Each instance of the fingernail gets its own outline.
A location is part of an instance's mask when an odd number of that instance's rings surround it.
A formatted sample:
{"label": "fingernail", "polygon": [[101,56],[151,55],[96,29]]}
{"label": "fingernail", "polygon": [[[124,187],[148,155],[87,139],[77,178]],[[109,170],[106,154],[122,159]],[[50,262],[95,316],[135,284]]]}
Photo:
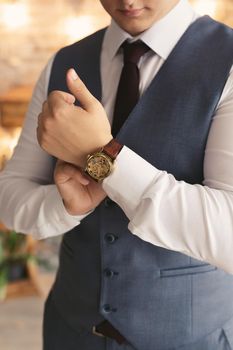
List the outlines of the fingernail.
{"label": "fingernail", "polygon": [[88,185],[90,181],[85,178],[82,179],[82,183],[85,187],[86,186]]}
{"label": "fingernail", "polygon": [[87,185],[91,182],[90,181],[86,176],[84,173],[82,178],[83,182],[83,185]]}
{"label": "fingernail", "polygon": [[71,69],[71,73],[70,73],[72,78],[74,81],[78,79],[78,76],[75,70],[73,68]]}

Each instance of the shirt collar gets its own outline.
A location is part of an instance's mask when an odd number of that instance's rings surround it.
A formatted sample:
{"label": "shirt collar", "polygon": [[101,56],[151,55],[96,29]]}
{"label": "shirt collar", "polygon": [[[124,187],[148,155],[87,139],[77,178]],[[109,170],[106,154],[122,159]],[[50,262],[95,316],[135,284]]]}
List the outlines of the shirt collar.
{"label": "shirt collar", "polygon": [[133,37],[118,26],[114,20],[112,20],[110,25],[106,31],[103,43],[103,49],[105,49],[108,55],[110,60],[115,56],[122,43],[127,39],[131,41],[140,39],[145,43],[157,54],[164,59],[168,57],[173,48],[189,26],[198,16],[190,5],[187,0],[180,0],[180,2],[165,16],[160,20],[156,22],[147,30],[136,37]]}

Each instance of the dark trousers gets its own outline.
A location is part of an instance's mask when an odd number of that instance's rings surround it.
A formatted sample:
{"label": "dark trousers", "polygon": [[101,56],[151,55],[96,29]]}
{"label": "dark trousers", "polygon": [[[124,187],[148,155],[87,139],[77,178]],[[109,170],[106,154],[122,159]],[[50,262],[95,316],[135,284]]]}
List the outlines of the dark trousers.
{"label": "dark trousers", "polygon": [[119,345],[113,340],[96,336],[89,332],[78,332],[70,327],[62,317],[53,302],[52,298],[50,293],[45,303],[44,309],[43,326],[43,350],[135,350],[134,348],[128,345]]}
{"label": "dark trousers", "polygon": [[[96,336],[89,332],[78,332],[70,327],[62,317],[54,304],[50,293],[46,301],[44,309],[43,330],[43,350],[137,350],[129,345],[119,345],[113,340]],[[218,329],[197,342],[178,347],[173,350],[233,350],[233,319],[232,321],[222,329]],[[159,350],[158,348],[153,350]]]}

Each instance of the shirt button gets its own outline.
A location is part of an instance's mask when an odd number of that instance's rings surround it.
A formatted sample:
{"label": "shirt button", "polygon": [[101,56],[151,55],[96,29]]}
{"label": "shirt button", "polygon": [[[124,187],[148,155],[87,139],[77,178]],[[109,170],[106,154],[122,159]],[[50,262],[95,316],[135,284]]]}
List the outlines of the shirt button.
{"label": "shirt button", "polygon": [[108,196],[104,201],[104,205],[106,208],[110,207],[113,203],[113,202]]}
{"label": "shirt button", "polygon": [[110,244],[114,243],[118,238],[116,235],[109,233],[108,232],[105,236],[105,241]]}

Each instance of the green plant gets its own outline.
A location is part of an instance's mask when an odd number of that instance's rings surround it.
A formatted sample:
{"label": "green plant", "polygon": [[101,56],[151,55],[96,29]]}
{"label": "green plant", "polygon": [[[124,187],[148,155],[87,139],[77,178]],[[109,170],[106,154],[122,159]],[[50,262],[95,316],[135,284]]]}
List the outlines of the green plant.
{"label": "green plant", "polygon": [[0,299],[4,298],[7,282],[26,277],[27,270],[26,269],[26,263],[28,259],[32,258],[31,254],[27,253],[26,236],[20,233],[16,233],[15,231],[0,231]]}

